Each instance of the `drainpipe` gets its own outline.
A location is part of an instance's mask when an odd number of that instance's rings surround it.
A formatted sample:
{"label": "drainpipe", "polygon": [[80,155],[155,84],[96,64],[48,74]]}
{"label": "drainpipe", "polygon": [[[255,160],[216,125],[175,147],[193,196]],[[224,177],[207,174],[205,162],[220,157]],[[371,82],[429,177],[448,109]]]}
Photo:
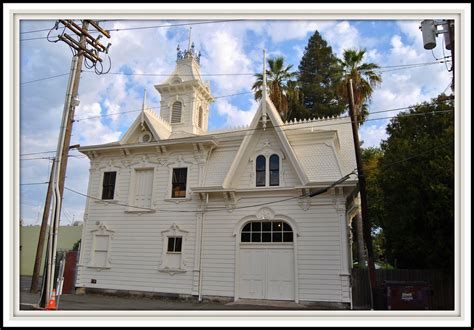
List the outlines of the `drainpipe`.
{"label": "drainpipe", "polygon": [[200,236],[200,245],[199,254],[200,252],[199,259],[199,273],[198,294],[198,301],[201,302],[202,300],[202,260],[203,240],[203,232],[205,215],[205,211],[207,208],[209,197],[209,193],[206,193],[206,197],[203,208],[201,217]]}

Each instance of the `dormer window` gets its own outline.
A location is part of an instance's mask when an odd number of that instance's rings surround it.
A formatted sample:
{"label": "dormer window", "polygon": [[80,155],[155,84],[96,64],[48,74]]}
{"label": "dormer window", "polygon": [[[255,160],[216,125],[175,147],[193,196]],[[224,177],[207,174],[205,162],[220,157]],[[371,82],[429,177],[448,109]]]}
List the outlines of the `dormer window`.
{"label": "dormer window", "polygon": [[258,187],[267,185],[266,184],[266,160],[265,156],[261,155],[259,155],[256,159],[256,186]]}
{"label": "dormer window", "polygon": [[182,104],[180,101],[175,101],[172,106],[171,123],[179,123],[181,122]]}
{"label": "dormer window", "polygon": [[175,78],[174,80],[173,78],[172,84],[178,84],[182,82],[183,81],[179,78]]}
{"label": "dormer window", "polygon": [[279,156],[275,154],[274,154],[270,156],[269,161],[269,182],[270,186],[279,186],[279,169],[280,165]]}
{"label": "dormer window", "polygon": [[[276,154],[272,154],[268,159],[263,155],[257,156],[255,163],[256,185],[257,187],[274,186],[279,186],[280,178],[280,157]],[[268,174],[267,173],[267,168],[269,169]]]}

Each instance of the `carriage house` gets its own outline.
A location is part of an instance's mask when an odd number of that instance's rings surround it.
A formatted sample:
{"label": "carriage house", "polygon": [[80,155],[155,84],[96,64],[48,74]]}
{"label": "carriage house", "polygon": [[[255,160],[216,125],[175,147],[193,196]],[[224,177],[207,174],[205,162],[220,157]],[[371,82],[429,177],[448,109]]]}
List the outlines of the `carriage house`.
{"label": "carriage house", "polygon": [[[154,88],[161,94],[160,116],[147,108],[145,95],[141,112],[119,142],[81,147],[80,151],[89,157],[91,164],[86,208],[76,286],[82,290],[127,291],[206,298],[287,300],[298,302],[325,302],[348,307],[351,303],[350,273],[351,265],[350,220],[359,211],[352,198],[356,185],[355,175],[337,185],[329,187],[356,167],[350,122],[349,118],[327,118],[295,122],[283,122],[271,101],[265,94],[248,128],[208,131],[209,104],[214,100],[208,83],[201,79],[199,59],[193,48],[179,52],[175,69],[168,79]],[[327,191],[313,196],[309,195],[328,187]]]}

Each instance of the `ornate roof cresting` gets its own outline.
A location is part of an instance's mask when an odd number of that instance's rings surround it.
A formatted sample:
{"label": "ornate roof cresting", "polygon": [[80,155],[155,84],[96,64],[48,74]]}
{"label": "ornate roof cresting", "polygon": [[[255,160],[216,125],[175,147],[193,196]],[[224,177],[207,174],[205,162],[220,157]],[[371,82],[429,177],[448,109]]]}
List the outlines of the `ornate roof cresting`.
{"label": "ornate roof cresting", "polygon": [[181,51],[179,44],[178,43],[177,50],[177,61],[189,58],[194,58],[199,65],[200,63],[201,52],[196,52],[194,42],[191,42],[191,28],[190,26],[189,38],[188,49],[185,49]]}

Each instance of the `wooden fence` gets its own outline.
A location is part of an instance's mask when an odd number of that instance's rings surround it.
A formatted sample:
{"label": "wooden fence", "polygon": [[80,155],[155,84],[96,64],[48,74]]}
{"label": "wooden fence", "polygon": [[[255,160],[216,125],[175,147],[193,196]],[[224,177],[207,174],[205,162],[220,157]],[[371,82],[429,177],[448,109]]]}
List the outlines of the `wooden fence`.
{"label": "wooden fence", "polygon": [[[433,310],[454,310],[454,275],[442,270],[393,269],[387,270],[383,269],[376,269],[376,280],[377,286],[375,290],[376,297],[374,303],[374,309],[386,309],[386,299],[384,285],[385,281],[425,282],[431,287],[431,294],[429,298],[429,308]],[[352,300],[354,309],[370,309],[371,302],[370,297],[368,270],[355,268],[352,271]]]}

